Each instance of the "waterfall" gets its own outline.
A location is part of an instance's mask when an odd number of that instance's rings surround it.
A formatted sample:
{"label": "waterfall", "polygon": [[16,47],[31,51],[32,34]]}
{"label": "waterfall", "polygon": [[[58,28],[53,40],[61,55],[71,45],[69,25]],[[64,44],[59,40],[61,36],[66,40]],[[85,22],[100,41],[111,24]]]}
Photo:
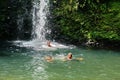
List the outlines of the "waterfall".
{"label": "waterfall", "polygon": [[49,13],[49,0],[34,0],[33,3],[32,15],[33,15],[32,21],[33,23],[32,22],[33,26],[33,31],[32,36],[33,34],[33,39],[36,40],[42,41],[46,40],[45,35],[48,31],[49,32],[46,28],[47,20],[47,16]]}
{"label": "waterfall", "polygon": [[17,23],[18,27],[18,35],[17,40],[19,40],[22,32],[23,27],[23,23],[24,17],[22,15],[18,15]]}
{"label": "waterfall", "polygon": [[[32,30],[33,39],[29,41],[21,41],[17,40],[19,41],[14,41],[15,45],[17,45],[23,47],[31,48],[35,50],[55,50],[59,48],[67,48],[69,47],[58,43],[54,41],[51,42],[52,47],[49,47],[47,44],[46,34],[50,34],[51,31],[48,29],[47,28],[48,22],[47,18],[50,13],[49,12],[49,0],[33,0],[32,5],[33,5],[32,8],[33,6],[32,11],[32,22],[33,32]],[[22,17],[20,20],[21,21],[22,21]],[[20,29],[21,31],[21,27],[20,25]],[[19,21],[17,22],[20,23]]]}
{"label": "waterfall", "polygon": [[[31,5],[29,4],[31,4],[30,0],[26,1],[24,1],[18,0],[20,1],[15,1],[14,3],[14,1],[10,4],[15,3],[17,4],[13,6],[16,6],[18,8],[16,12],[17,16],[15,20],[18,22],[16,22],[17,24],[17,30],[16,28],[17,32],[16,30],[17,34],[16,32],[17,36],[16,39],[19,40],[23,40],[24,38],[24,41],[29,33],[30,36],[31,32],[31,25],[30,27],[31,19],[30,21],[31,17],[31,13],[30,15],[31,11],[30,9]],[[19,4],[19,6],[16,5]],[[29,30],[28,28],[29,26]]]}

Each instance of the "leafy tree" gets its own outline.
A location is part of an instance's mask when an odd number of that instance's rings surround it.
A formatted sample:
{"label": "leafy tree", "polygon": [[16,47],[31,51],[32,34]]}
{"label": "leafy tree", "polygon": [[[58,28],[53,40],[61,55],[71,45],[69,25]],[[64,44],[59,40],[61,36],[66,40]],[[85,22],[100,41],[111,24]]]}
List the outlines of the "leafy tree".
{"label": "leafy tree", "polygon": [[106,40],[111,41],[120,41],[120,31],[119,33],[120,27],[120,1],[118,0],[53,0],[53,4],[54,8],[52,9],[53,11],[54,19],[54,23],[58,25],[59,27],[59,35],[64,35],[64,36],[69,38],[74,42],[76,39],[79,42],[86,42],[92,40],[90,41],[97,42]]}

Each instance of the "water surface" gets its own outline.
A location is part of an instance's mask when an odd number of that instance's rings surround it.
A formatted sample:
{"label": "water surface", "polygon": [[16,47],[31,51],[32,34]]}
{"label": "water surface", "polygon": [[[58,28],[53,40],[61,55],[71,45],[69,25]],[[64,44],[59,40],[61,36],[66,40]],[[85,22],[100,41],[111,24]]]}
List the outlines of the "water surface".
{"label": "water surface", "polygon": [[[25,48],[13,47],[9,47],[5,49],[1,49],[0,54],[0,80],[120,80],[120,52],[110,50],[98,49],[80,48],[74,48],[70,49],[68,48],[64,48],[53,50],[43,50],[37,51],[31,48]],[[75,59],[79,57],[81,57],[85,60],[81,61],[76,60],[68,61],[63,61],[59,59],[62,56],[66,56],[70,51],[73,55],[73,59]],[[54,57],[56,59],[52,62],[46,62],[43,57],[47,55],[50,55]]]}

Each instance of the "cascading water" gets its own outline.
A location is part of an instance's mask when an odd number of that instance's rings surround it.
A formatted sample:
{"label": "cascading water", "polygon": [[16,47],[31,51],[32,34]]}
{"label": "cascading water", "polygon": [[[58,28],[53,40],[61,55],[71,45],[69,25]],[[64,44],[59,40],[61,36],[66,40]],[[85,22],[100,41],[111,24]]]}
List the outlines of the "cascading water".
{"label": "cascading water", "polygon": [[[18,35],[20,35],[21,35],[21,31],[23,27],[23,23],[24,17],[21,16],[23,15],[18,15],[18,21],[17,19],[18,29]],[[21,36],[18,36],[17,38],[19,41],[19,37]]]}
{"label": "cascading water", "polygon": [[[17,20],[15,19],[17,22],[17,27],[16,31],[17,29],[16,33],[17,31],[16,35],[17,33],[17,38],[15,39],[19,40],[26,39],[30,38],[30,36],[29,37],[27,36],[32,34],[31,33],[31,24],[30,26],[31,22],[31,19],[30,21],[31,17],[31,13],[30,15],[31,9],[30,11],[31,4],[30,6],[31,2],[29,0],[25,1],[17,0],[19,1],[15,1],[16,3],[16,5],[19,4],[19,8],[18,9],[16,12],[17,14],[17,18],[16,16]],[[18,6],[15,6],[17,7],[18,7]]]}
{"label": "cascading water", "polygon": [[47,14],[49,14],[49,0],[34,0],[33,3],[33,12],[32,10],[33,16],[33,20],[32,18],[33,26],[33,36],[34,34],[33,39],[37,40],[36,39],[40,41],[45,41],[46,40],[45,35],[47,33],[47,29],[45,29],[46,27],[45,28],[47,21]]}

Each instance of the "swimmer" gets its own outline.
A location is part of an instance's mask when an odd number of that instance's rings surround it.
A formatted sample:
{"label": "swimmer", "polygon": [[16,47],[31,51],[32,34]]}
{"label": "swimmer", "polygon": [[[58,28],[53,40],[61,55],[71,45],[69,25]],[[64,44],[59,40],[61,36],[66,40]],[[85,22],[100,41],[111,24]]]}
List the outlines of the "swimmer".
{"label": "swimmer", "polygon": [[67,58],[67,60],[72,60],[72,53],[68,53]]}
{"label": "swimmer", "polygon": [[68,60],[72,60],[72,53],[67,53],[69,54],[65,57],[64,61]]}
{"label": "swimmer", "polygon": [[47,45],[48,47],[52,47],[51,44],[51,42],[49,41],[47,41]]}
{"label": "swimmer", "polygon": [[77,59],[72,59],[72,53],[68,53],[68,54],[64,61],[69,60],[74,60],[83,61],[85,59],[83,57],[75,58]]}
{"label": "swimmer", "polygon": [[45,56],[44,59],[48,62],[52,62],[53,60],[52,56]]}

